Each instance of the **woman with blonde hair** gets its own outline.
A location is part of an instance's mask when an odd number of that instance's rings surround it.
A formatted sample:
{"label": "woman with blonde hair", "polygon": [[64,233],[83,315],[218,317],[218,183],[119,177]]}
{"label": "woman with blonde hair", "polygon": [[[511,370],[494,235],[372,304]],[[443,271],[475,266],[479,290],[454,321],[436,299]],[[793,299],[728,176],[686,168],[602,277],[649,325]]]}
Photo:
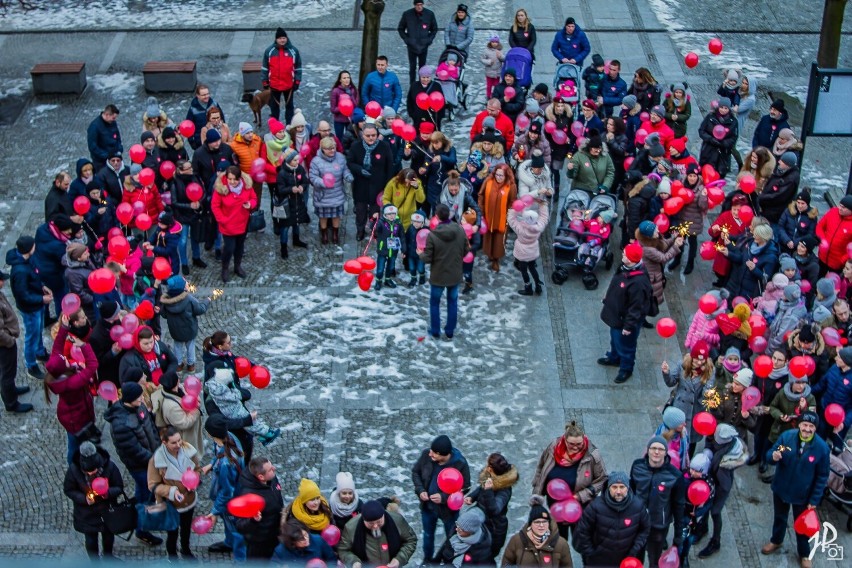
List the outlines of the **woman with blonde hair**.
{"label": "woman with blonde hair", "polygon": [[511,47],[521,47],[527,49],[535,62],[535,45],[537,40],[535,27],[530,20],[525,9],[519,9],[516,13],[511,27],[509,30],[509,43]]}
{"label": "woman with blonde hair", "polygon": [[682,366],[671,370],[667,361],[663,361],[661,368],[663,378],[666,385],[673,389],[665,407],[673,406],[683,412],[685,418],[684,423],[689,425],[685,437],[688,441],[687,455],[691,458],[694,453],[697,441],[701,436],[697,433],[692,425],[692,420],[695,414],[705,410],[704,402],[706,398],[715,385],[715,368],[711,361],[710,348],[705,341],[699,340],[683,358]]}
{"label": "woman with blonde hair", "polygon": [[483,237],[483,245],[482,249],[491,262],[491,269],[499,273],[500,261],[505,255],[505,247],[508,210],[517,197],[517,188],[513,172],[507,164],[499,164],[485,180],[479,196],[479,206],[486,222],[486,231]]}
{"label": "woman with blonde hair", "polygon": [[299,485],[298,494],[295,498],[282,512],[281,518],[283,523],[290,519],[296,519],[304,525],[310,533],[318,534],[333,522],[333,513],[327,501],[321,494],[319,487],[314,481],[302,478]]}

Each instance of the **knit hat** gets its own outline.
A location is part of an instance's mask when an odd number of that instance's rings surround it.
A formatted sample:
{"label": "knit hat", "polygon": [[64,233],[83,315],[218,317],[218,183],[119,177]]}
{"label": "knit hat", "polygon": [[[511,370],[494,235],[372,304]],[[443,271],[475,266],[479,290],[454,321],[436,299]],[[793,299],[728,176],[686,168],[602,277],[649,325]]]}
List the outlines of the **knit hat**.
{"label": "knit hat", "polygon": [[[361,511],[362,520],[368,522],[375,522],[384,516],[385,510],[384,508],[378,500],[372,500],[363,504]],[[338,484],[338,489],[342,488]],[[354,486],[352,488],[354,491]]]}
{"label": "knit hat", "polygon": [[121,306],[118,302],[114,301],[104,301],[99,305],[98,309],[101,319],[106,320],[111,320],[120,312]]}
{"label": "knit hat", "polygon": [[723,108],[721,107],[730,108],[732,105],[730,98],[726,97],[720,97],[717,102],[717,108]]}
{"label": "knit hat", "polygon": [[733,69],[726,71],[726,80],[735,81],[739,81],[740,77],[740,76],[739,72]]}
{"label": "knit hat", "polygon": [[458,62],[458,57],[456,54],[451,52],[452,53],[447,54],[446,59],[446,61]]}
{"label": "knit hat", "polygon": [[205,431],[211,436],[220,439],[227,439],[228,435],[228,420],[224,415],[218,412],[209,414],[204,424]]}
{"label": "knit hat", "polygon": [[852,195],[846,195],[839,201],[839,205],[843,205],[846,208],[852,210]]}
{"label": "knit hat", "polygon": [[695,174],[697,175],[700,174],[700,168],[697,164],[693,163],[689,163],[686,168],[686,175]]}
{"label": "knit hat", "polygon": [[705,475],[709,474],[709,469],[711,464],[709,459],[703,452],[698,454],[690,460],[689,468],[695,471],[697,471]]}
{"label": "knit hat", "polygon": [[586,149],[602,149],[603,145],[601,137],[597,135],[591,135],[587,140]]}
{"label": "knit hat", "polygon": [[662,415],[663,423],[667,429],[674,429],[686,423],[686,416],[684,411],[674,406],[669,406],[664,411]]}
{"label": "knit hat", "polygon": [[533,495],[530,499],[530,511],[528,517],[528,523],[531,523],[539,519],[551,520],[551,515],[546,505],[545,497],[538,495]]}
{"label": "knit hat", "polygon": [[365,121],[367,117],[364,111],[359,108],[355,108],[350,117],[350,121],[355,124]]}
{"label": "knit hat", "polygon": [[812,251],[819,243],[819,239],[813,234],[809,234],[801,238],[799,242],[805,246],[808,251]]}
{"label": "knit hat", "polygon": [[618,215],[614,210],[610,209],[606,209],[599,212],[598,215],[604,223],[609,224],[613,222]]}
{"label": "knit hat", "polygon": [[805,410],[801,415],[799,421],[800,424],[805,422],[809,422],[815,426],[819,426],[819,417],[817,413],[810,410]]}
{"label": "knit hat", "polygon": [[828,308],[822,305],[816,305],[813,310],[812,314],[814,322],[820,323],[826,320],[831,317],[831,313]]}
{"label": "knit hat", "polygon": [[142,165],[134,163],[132,164],[131,164],[129,169],[131,177],[132,176],[134,176],[138,174],[143,170]]}
{"label": "knit hat", "polygon": [[350,472],[338,472],[336,476],[336,486],[337,490],[355,490],[355,485],[353,477]]}
{"label": "knit hat", "polygon": [[286,38],[288,37],[287,33],[282,27],[278,27],[276,31],[275,38],[276,39],[283,37]]}
{"label": "knit hat", "polygon": [[410,218],[411,222],[421,223],[425,223],[425,215],[423,211],[419,210],[412,214]]}
{"label": "knit hat", "polygon": [[655,114],[661,118],[665,118],[665,111],[662,105],[656,105],[651,108],[650,114]]}
{"label": "knit hat", "polygon": [[179,382],[179,378],[176,371],[172,370],[168,370],[163,373],[159,381],[161,387],[163,387],[164,391],[171,391],[177,386]]}
{"label": "knit hat", "polygon": [[835,293],[835,287],[834,282],[830,279],[826,278],[822,278],[817,281],[816,285],[816,289],[818,293],[825,298],[832,297]]}
{"label": "knit hat", "polygon": [[478,507],[474,507],[461,514],[456,522],[456,527],[461,530],[468,533],[475,533],[480,529],[484,521],[484,512]]}
{"label": "knit hat", "polygon": [[670,148],[674,148],[678,154],[684,154],[686,147],[686,143],[687,141],[685,137],[683,138],[676,138],[672,140],[669,144]]}
{"label": "knit hat", "polygon": [[545,165],[544,156],[539,153],[533,153],[531,160],[531,168],[543,168]]}
{"label": "knit hat", "polygon": [[789,283],[789,279],[784,274],[778,273],[772,277],[771,282],[777,289],[782,289],[786,287]]}
{"label": "knit hat", "polygon": [[652,221],[647,220],[640,222],[638,229],[640,234],[646,237],[653,237],[658,228]]}
{"label": "knit hat", "polygon": [[532,209],[525,209],[520,216],[523,223],[530,225],[535,225],[538,220],[538,212]]}
{"label": "knit hat", "polygon": [[285,125],[277,119],[271,116],[268,120],[268,124],[269,130],[271,134],[275,135],[285,129]]}
{"label": "knit hat", "polygon": [[709,357],[710,351],[710,346],[706,341],[702,339],[697,341],[693,346],[690,351],[690,356],[694,359],[700,356],[706,359]]}
{"label": "knit hat", "polygon": [[664,448],[668,448],[668,443],[664,437],[659,435],[656,435],[651,438],[646,445],[646,449],[650,449],[653,444],[657,443],[661,444]]}
{"label": "knit hat", "polygon": [[121,388],[121,402],[127,404],[134,402],[143,394],[143,388],[136,382],[123,382]]}
{"label": "knit hat", "polygon": [[298,493],[298,499],[303,503],[321,497],[321,493],[317,484],[310,479],[302,478],[300,482]]}
{"label": "knit hat", "polygon": [[165,140],[171,138],[177,138],[176,132],[175,131],[173,127],[169,126],[166,126],[162,131],[162,138]]}
{"label": "knit hat", "polygon": [[148,140],[156,140],[156,139],[155,135],[151,132],[150,131],[146,131],[141,134],[140,141],[140,143],[144,143]]}
{"label": "knit hat", "polygon": [[75,261],[79,261],[84,253],[88,250],[86,246],[80,243],[69,243],[67,246],[66,251],[68,258]]}
{"label": "knit hat", "polygon": [[752,383],[753,379],[753,372],[747,368],[741,369],[733,375],[733,380],[741,385],[746,388],[750,387]]}
{"label": "knit hat", "polygon": [[806,323],[800,330],[798,336],[799,341],[807,343],[811,343],[815,341],[816,337],[814,332],[811,326]]}
{"label": "knit hat", "polygon": [[435,132],[435,124],[428,121],[420,123],[418,130],[420,134],[426,134],[430,135]]}
{"label": "knit hat", "polygon": [[787,151],[782,154],[780,161],[789,167],[793,167],[797,165],[798,159],[795,153],[791,151]]}
{"label": "knit hat", "polygon": [[542,124],[539,120],[535,120],[533,121],[532,121],[528,129],[528,133],[536,133],[540,135],[542,130]]}
{"label": "knit hat", "polygon": [[209,145],[214,142],[221,140],[221,134],[215,128],[211,128],[207,130],[205,137],[205,143]]}
{"label": "knit hat", "polygon": [[798,285],[794,284],[790,284],[784,288],[784,299],[789,302],[798,301],[801,296],[801,289]]}
{"label": "knit hat", "polygon": [[434,67],[430,65],[425,65],[419,68],[418,76],[421,77],[430,77],[430,78],[434,75],[435,71]]}
{"label": "knit hat", "polygon": [[798,201],[800,200],[804,202],[809,205],[810,205],[811,201],[811,196],[808,190],[803,190],[796,196],[796,200]]}
{"label": "knit hat", "polygon": [[657,185],[656,192],[657,197],[663,194],[671,195],[672,191],[671,190],[671,180],[667,177],[663,177]]}
{"label": "knit hat", "polygon": [[59,231],[64,231],[73,228],[74,224],[68,215],[64,214],[55,214],[52,220],[53,223]]}
{"label": "knit hat", "polygon": [[515,78],[517,78],[517,73],[515,69],[511,67],[507,67],[503,72],[503,76],[505,79],[505,76],[510,75]]}
{"label": "knit hat", "polygon": [[650,157],[655,158],[662,158],[665,154],[665,150],[663,146],[658,142],[653,142],[649,145],[648,152]]}
{"label": "knit hat", "polygon": [[678,82],[671,84],[670,89],[672,94],[679,90],[685,93],[686,93],[687,89],[687,87],[686,83]]}
{"label": "knit hat", "polygon": [[737,431],[732,425],[723,423],[718,425],[714,433],[714,439],[718,445],[725,444],[733,440],[737,435]]}
{"label": "knit hat", "polygon": [[525,112],[529,114],[538,114],[540,111],[540,106],[538,102],[533,98],[528,98],[525,103]]}
{"label": "knit hat", "polygon": [[293,128],[301,126],[306,126],[307,124],[306,120],[303,114],[300,109],[295,109],[294,114],[290,122],[289,127]]}
{"label": "knit hat", "polygon": [[540,83],[535,86],[533,92],[536,93],[547,96],[548,92],[548,85],[544,83]]}
{"label": "knit hat", "polygon": [[488,117],[485,117],[482,124],[484,130],[485,129],[496,129],[496,122],[495,118],[491,116],[486,116]]}
{"label": "knit hat", "polygon": [[386,120],[391,120],[397,117],[397,111],[392,107],[388,106],[384,106],[382,110],[382,117]]}
{"label": "knit hat", "polygon": [[608,482],[607,486],[610,487],[616,484],[620,484],[629,487],[629,476],[626,472],[620,471],[609,472],[608,478]]}
{"label": "knit hat", "polygon": [[634,264],[639,263],[642,259],[644,252],[642,246],[638,243],[634,242],[627,245],[624,249],[624,253],[626,257],[629,262]]}
{"label": "knit hat", "polygon": [[238,131],[239,135],[244,136],[247,134],[255,132],[252,125],[246,122],[240,122],[238,126]]}
{"label": "knit hat", "polygon": [[283,152],[283,164],[290,164],[293,160],[295,158],[299,156],[299,152],[293,148],[289,148]]}
{"label": "knit hat", "polygon": [[779,270],[783,272],[788,270],[792,270],[798,268],[794,258],[787,254],[783,254],[779,259],[780,266]]}
{"label": "knit hat", "polygon": [[98,453],[97,449],[91,441],[85,441],[80,446],[80,459],[79,463],[83,472],[89,472],[94,471],[102,467],[103,463],[102,457]]}
{"label": "knit hat", "polygon": [[182,276],[178,275],[173,275],[166,280],[166,284],[170,295],[176,295],[181,293],[185,290],[186,286],[186,280]]}
{"label": "knit hat", "polygon": [[482,155],[481,151],[477,150],[473,150],[468,157],[467,163],[473,165],[478,171],[482,166]]}
{"label": "knit hat", "polygon": [[739,349],[735,347],[729,347],[725,352],[724,356],[726,359],[730,357],[735,357],[739,359],[741,359],[741,353]]}
{"label": "knit hat", "polygon": [[628,95],[622,98],[622,104],[628,108],[628,109],[632,109],[638,102],[638,98],[634,95]]}
{"label": "knit hat", "polygon": [[432,442],[430,448],[435,453],[443,456],[447,456],[451,454],[453,449],[451,441],[448,436],[444,435],[438,435]]}
{"label": "knit hat", "polygon": [[35,239],[31,236],[22,236],[17,239],[16,244],[16,250],[21,254],[25,254],[30,253],[35,245]]}
{"label": "knit hat", "polygon": [[397,207],[392,204],[385,204],[382,209],[382,216],[385,217],[389,215],[394,215],[395,217],[398,213]]}
{"label": "knit hat", "polygon": [[771,103],[770,108],[775,109],[782,113],[785,112],[785,103],[783,99],[776,99]]}
{"label": "knit hat", "polygon": [[852,366],[852,347],[843,347],[837,352],[843,362],[848,366]]}

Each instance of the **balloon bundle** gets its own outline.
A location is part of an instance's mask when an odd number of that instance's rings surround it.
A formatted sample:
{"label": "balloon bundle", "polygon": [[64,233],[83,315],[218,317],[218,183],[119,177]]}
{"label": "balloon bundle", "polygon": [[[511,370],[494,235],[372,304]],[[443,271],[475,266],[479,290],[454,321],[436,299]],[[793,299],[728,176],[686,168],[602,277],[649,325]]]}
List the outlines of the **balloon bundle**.
{"label": "balloon bundle", "polygon": [[376,261],[366,253],[374,239],[376,227],[379,222],[375,222],[369,238],[361,257],[344,261],[343,270],[349,274],[356,275],[359,288],[365,292],[369,291],[375,276],[372,271],[376,268]]}
{"label": "balloon bundle", "polygon": [[549,496],[556,501],[551,507],[551,513],[555,521],[559,523],[574,523],[578,521],[582,514],[582,507],[576,499],[569,486],[563,479],[552,479],[547,485],[546,489]]}
{"label": "balloon bundle", "polygon": [[259,365],[255,365],[248,359],[244,357],[237,357],[234,362],[235,366],[235,370],[237,377],[242,378],[248,376],[252,385],[260,389],[266,388],[271,383],[271,375],[266,367]]}
{"label": "balloon bundle", "polygon": [[[713,55],[719,55],[723,49],[723,42],[717,38],[713,38],[708,43],[708,51]],[[685,65],[691,69],[696,67],[699,63],[699,55],[694,52],[688,52],[684,58]]]}

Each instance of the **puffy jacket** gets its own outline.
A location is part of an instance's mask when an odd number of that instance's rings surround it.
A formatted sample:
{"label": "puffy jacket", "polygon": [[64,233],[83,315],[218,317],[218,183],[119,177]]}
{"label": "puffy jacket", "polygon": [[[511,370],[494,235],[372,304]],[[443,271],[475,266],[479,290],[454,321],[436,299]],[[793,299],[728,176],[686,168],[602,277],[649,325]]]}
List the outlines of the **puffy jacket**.
{"label": "puffy jacket", "polygon": [[[647,83],[640,85],[633,81],[627,91],[627,95],[634,94],[637,98],[637,103],[640,108],[640,112],[635,113],[638,115],[643,111],[648,112],[655,106],[661,103],[662,92],[661,87],[657,84],[651,84]],[[628,127],[628,133],[631,131]]]}
{"label": "puffy jacket", "polygon": [[[730,157],[738,137],[738,123],[732,112],[722,117],[717,110],[706,115],[699,128],[699,135],[702,141],[699,157],[699,163],[703,166],[709,164],[719,173],[720,178],[724,178],[730,170]],[[722,140],[717,140],[712,133],[717,124],[727,129],[725,136]]]}
{"label": "puffy jacket", "polygon": [[844,429],[848,429],[852,423],[852,370],[842,371],[835,363],[812,389],[813,395],[822,395],[820,402],[820,406],[821,410],[820,415],[824,416],[824,409],[831,404],[837,404],[845,410]]}
{"label": "puffy jacket", "polygon": [[106,422],[110,423],[112,442],[120,459],[129,472],[147,471],[148,462],[160,443],[153,415],[144,404],[134,409],[122,403],[112,404],[106,411],[105,416]]}
{"label": "puffy jacket", "polygon": [[518,212],[511,208],[507,214],[507,223],[517,235],[513,252],[514,259],[527,262],[537,259],[540,255],[539,239],[542,233],[548,225],[549,217],[548,207],[546,203],[540,203],[538,211],[538,218],[535,224],[531,225],[518,218]]}
{"label": "puffy jacket", "polygon": [[618,329],[637,330],[648,312],[652,294],[652,287],[646,268],[641,265],[628,268],[622,265],[613,276],[603,302],[603,306],[600,317],[605,324],[612,328]]}
{"label": "puffy jacket", "polygon": [[283,48],[274,43],[266,49],[263,56],[261,70],[261,78],[264,83],[268,83],[271,88],[277,91],[290,91],[295,85],[297,89],[301,81],[302,69],[301,57],[299,52],[288,38],[288,42]]}
{"label": "puffy jacket", "polygon": [[[674,99],[671,93],[666,93],[664,105],[666,122],[671,125],[675,138],[681,138],[687,135],[687,123],[691,117],[692,110],[690,97],[687,95],[686,99],[679,108],[675,106]],[[676,115],[676,119],[671,118]],[[668,151],[668,147],[664,148]]]}
{"label": "puffy jacket", "polygon": [[689,351],[699,340],[704,340],[712,348],[718,348],[720,341],[720,331],[714,317],[705,314],[699,310],[694,315],[691,321],[684,344]]}
{"label": "puffy jacket", "polygon": [[[778,267],[778,249],[775,241],[768,241],[758,252],[753,254],[749,248],[754,241],[753,238],[746,238],[741,243],[728,245],[728,259],[732,265],[732,269],[729,280],[726,286],[731,293],[731,297],[742,296],[749,299],[759,296],[766,283],[775,273]],[[757,259],[754,269],[749,269],[745,262]]]}
{"label": "puffy jacket", "polygon": [[[120,387],[119,374],[118,370],[122,351],[117,354],[112,353],[112,346],[114,342],[110,335],[110,329],[114,325],[101,317],[94,325],[88,340],[99,362],[98,375],[98,382],[109,381],[113,383]],[[119,325],[120,321],[115,324]]]}
{"label": "puffy jacket", "polygon": [[280,565],[299,566],[307,565],[310,561],[315,559],[320,561],[334,565],[337,561],[337,557],[334,550],[323,539],[320,535],[314,534],[309,534],[309,543],[307,547],[292,549],[285,547],[284,543],[279,543],[274,550],[272,560]]}
{"label": "puffy jacket", "polygon": [[529,140],[528,131],[517,137],[511,149],[511,155],[518,154],[523,145],[525,154],[522,160],[531,160],[533,152],[537,150],[541,152],[546,166],[549,168],[552,162],[552,154],[551,145],[546,136],[539,135],[538,139],[535,143]]}
{"label": "puffy jacket", "polygon": [[[211,210],[217,222],[220,233],[224,236],[238,236],[246,233],[251,212],[258,207],[258,198],[252,186],[250,177],[243,173],[242,177],[243,189],[239,194],[231,191],[224,176],[217,178],[211,203]],[[249,208],[244,207],[245,203],[249,203]]]}
{"label": "puffy jacket", "polygon": [[361,87],[361,102],[365,104],[371,101],[377,102],[383,107],[388,106],[398,111],[402,98],[402,90],[397,76],[394,72],[388,71],[381,75],[378,71],[373,71],[368,74]]}
{"label": "puffy jacket", "polygon": [[555,522],[551,522],[550,529],[550,535],[544,545],[538,548],[530,541],[527,532],[529,528],[528,523],[517,533],[512,536],[506,546],[501,563],[502,568],[514,567],[547,568],[573,568],[573,563],[569,546],[566,540],[560,536],[558,527]]}
{"label": "puffy jacket", "polygon": [[428,9],[424,9],[419,13],[412,8],[404,11],[400,19],[397,29],[399,35],[405,43],[409,52],[421,54],[426,52],[437,34],[438,30],[437,23],[433,12]]}
{"label": "puffy jacket", "polygon": [[[119,365],[119,375],[122,382],[126,382],[129,378],[133,376],[136,370],[141,371],[146,377],[148,381],[159,384],[159,374],[155,380],[154,378],[151,367],[146,359],[145,359],[137,348],[134,348],[125,352]],[[177,372],[177,367],[178,363],[174,354],[168,346],[160,340],[155,341],[154,350],[158,353],[157,364],[162,373],[173,371]],[[133,338],[138,343],[135,333]]]}
{"label": "puffy jacket", "polygon": [[93,162],[99,166],[105,164],[109,156],[118,152],[123,154],[123,149],[120,132],[116,120],[108,124],[100,114],[89,125],[87,131],[87,142],[89,151]]}
{"label": "puffy jacket", "polygon": [[585,148],[575,154],[571,159],[574,168],[567,170],[569,177],[574,180],[573,188],[582,189],[586,191],[596,193],[602,191],[608,192],[613,182],[615,174],[614,164],[609,156],[602,153],[596,157],[591,155]]}
{"label": "puffy jacket", "polygon": [[786,128],[790,128],[788,121],[789,116],[785,109],[778,120],[774,119],[769,114],[763,115],[755,128],[752,141],[752,149],[761,146],[770,149],[772,148],[781,130]]}
{"label": "puffy jacket", "polygon": [[63,190],[55,186],[55,184],[52,184],[44,200],[44,217],[45,221],[50,221],[58,214],[63,214],[70,217],[76,215],[70,195],[70,190]]}
{"label": "puffy jacket", "polygon": [[634,491],[636,499],[646,506],[649,516],[651,529],[667,529],[670,524],[674,523],[674,538],[675,544],[680,544],[682,537],[682,533],[686,492],[686,486],[684,478],[678,469],[670,463],[670,458],[666,455],[663,465],[657,468],[653,468],[649,465],[647,457],[635,460],[630,471],[630,488]]}
{"label": "puffy jacket", "polygon": [[98,361],[90,345],[84,344],[81,348],[85,364],[85,368],[70,367],[66,362],[64,351],[65,344],[69,333],[66,327],[60,325],[49,359],[45,365],[45,369],[54,379],[45,381],[48,389],[59,397],[57,408],[57,415],[60,423],[70,434],[75,434],[95,420],[94,405],[90,387],[93,383],[98,367]]}
{"label": "puffy jacket", "polygon": [[619,75],[613,80],[608,73],[603,78],[601,89],[601,93],[606,110],[607,116],[612,116],[617,108],[622,104],[622,99],[627,95],[627,84]]}
{"label": "puffy jacket", "polygon": [[818,258],[833,271],[840,271],[847,257],[847,246],[852,240],[852,215],[844,217],[840,215],[837,207],[833,207],[822,216],[816,226],[816,236],[828,243],[828,247],[819,247]]}
{"label": "puffy jacket", "polygon": [[90,165],[94,167],[92,161],[87,158],[79,158],[77,161],[75,166],[76,178],[72,180],[71,184],[68,191],[68,195],[72,201],[79,196],[84,196],[88,194],[86,187],[86,183],[82,178],[82,170],[85,165]]}
{"label": "puffy jacket", "polygon": [[284,503],[280,483],[277,477],[266,483],[261,482],[256,476],[252,475],[248,468],[244,468],[241,472],[238,481],[236,496],[251,494],[258,495],[264,499],[265,505],[261,512],[261,521],[256,521],[252,518],[235,518],[237,529],[244,537],[247,542],[266,546],[267,544],[278,540],[281,513],[284,507]]}
{"label": "puffy jacket", "polygon": [[[781,246],[786,247],[786,243],[792,241],[795,248],[802,239],[809,235],[815,235],[819,213],[816,207],[811,207],[803,213],[798,211],[795,202],[791,202],[781,216],[776,229],[776,236]],[[784,252],[795,253],[788,249]]]}
{"label": "puffy jacket", "polygon": [[520,163],[517,168],[517,180],[518,190],[517,194],[518,198],[528,194],[537,199],[543,199],[543,196],[538,193],[542,190],[547,190],[552,191],[552,186],[551,169],[545,164],[540,173],[536,175],[532,170],[532,160],[527,160]]}
{"label": "puffy jacket", "polygon": [[475,31],[470,16],[466,15],[460,23],[454,15],[448,23],[444,31],[444,42],[446,46],[453,46],[463,52],[467,53],[469,47],[472,43]]}
{"label": "puffy jacket", "polygon": [[[806,505],[819,506],[829,477],[830,460],[830,452],[826,443],[816,434],[800,454],[801,444],[798,429],[792,429],[780,435],[777,441],[766,454],[767,463],[776,463],[775,472],[771,487],[774,494],[784,502],[795,505]],[[780,462],[773,462],[772,454],[776,451],[780,451],[782,456]]]}
{"label": "puffy jacket", "polygon": [[[455,513],[448,508],[446,502],[449,495],[437,488],[437,477],[440,471],[447,468],[454,468],[461,473],[463,480],[462,492],[466,493],[470,487],[470,474],[468,462],[457,448],[453,448],[450,458],[445,465],[439,466],[429,457],[429,449],[423,450],[417,461],[412,468],[411,475],[415,495],[417,495],[421,510],[431,510],[443,519],[450,519]],[[419,494],[426,492],[431,495],[438,492],[441,496],[441,503],[437,504],[430,501],[423,502],[419,500]]]}
{"label": "puffy jacket", "polygon": [[778,309],[769,329],[769,340],[767,349],[770,353],[782,346],[784,342],[784,334],[797,328],[800,320],[804,318],[807,314],[804,298],[799,299],[791,302],[784,299],[780,300],[778,304]]}
{"label": "puffy jacket", "polygon": [[130,175],[129,167],[125,166],[122,162],[118,170],[114,170],[108,163],[97,172],[96,177],[98,182],[113,205],[121,203],[123,195],[124,179]]}
{"label": "puffy jacket", "polygon": [[800,180],[800,172],[797,166],[792,166],[783,171],[778,167],[766,181],[764,188],[757,198],[761,213],[770,223],[777,224],[786,208],[795,199]]}
{"label": "puffy jacket", "polygon": [[430,274],[430,283],[434,286],[448,287],[458,285],[463,279],[462,260],[469,247],[468,240],[464,231],[458,223],[446,222],[448,223],[440,223],[429,233],[424,251],[419,256],[424,262],[431,265]]}
{"label": "puffy jacket", "polygon": [[665,120],[661,120],[655,123],[649,120],[641,122],[640,129],[645,130],[648,135],[653,134],[658,134],[661,144],[664,149],[666,158],[670,157],[670,149],[671,143],[675,138],[675,134],[672,128],[667,124]]}
{"label": "puffy jacket", "polygon": [[[78,449],[75,453],[65,475],[63,486],[63,493],[73,502],[73,524],[76,531],[86,533],[106,532],[103,516],[111,504],[115,504],[119,495],[123,493],[124,483],[120,471],[111,460],[106,450],[99,448],[97,451],[101,458],[102,464],[91,478],[83,471],[80,465],[80,453]],[[108,491],[105,496],[95,495],[93,504],[88,504],[87,495],[93,493],[91,483],[97,477],[107,478],[108,484]]]}
{"label": "puffy jacket", "polygon": [[383,205],[392,204],[397,207],[399,217],[404,229],[407,230],[411,223],[410,216],[416,212],[418,208],[417,203],[423,203],[426,199],[426,195],[421,181],[417,178],[417,186],[413,188],[405,182],[399,184],[395,176],[387,184],[384,189],[382,201]]}
{"label": "puffy jacket", "polygon": [[[487,529],[483,528],[481,534],[479,541],[470,546],[464,553],[460,566],[483,566],[494,567],[494,558],[491,552],[491,545],[492,541],[491,536]],[[442,565],[454,566],[454,559],[456,555],[449,536],[438,551],[434,560]]]}
{"label": "puffy jacket", "polygon": [[206,313],[210,304],[209,300],[200,301],[186,291],[172,297],[164,293],[161,298],[161,314],[166,318],[170,335],[175,342],[187,342],[195,340],[198,334],[198,324],[197,317]]}
{"label": "puffy jacket", "polygon": [[[160,193],[155,186],[144,187],[133,179],[131,176],[127,176],[124,181],[124,193],[122,199],[122,203],[128,203],[134,206],[137,202],[142,204],[142,212],[147,213],[156,224],[159,215],[164,209],[164,207]],[[132,228],[136,228],[134,215],[128,226]]]}
{"label": "puffy jacket", "polygon": [[238,165],[238,161],[231,147],[221,142],[217,149],[213,150],[206,143],[199,147],[194,153],[192,159],[193,172],[203,181],[204,188],[209,191],[216,181],[218,168],[234,165]]}
{"label": "puffy jacket", "polygon": [[513,485],[517,483],[518,477],[517,469],[513,465],[509,471],[499,476],[490,478],[493,482],[493,487],[488,489],[478,486],[467,495],[485,514],[484,526],[491,535],[491,543],[492,557],[496,558],[506,540],[508,529],[508,521],[507,517],[509,505],[513,491]]}
{"label": "puffy jacket", "polygon": [[590,43],[585,33],[580,26],[575,24],[575,29],[573,34],[569,35],[564,28],[556,32],[551,47],[551,52],[556,59],[560,61],[563,59],[573,59],[575,65],[582,67],[584,60],[590,53]]}
{"label": "puffy jacket", "polygon": [[[326,207],[338,207],[343,205],[346,199],[344,188],[344,182],[352,182],[354,178],[347,165],[345,155],[338,151],[331,158],[322,153],[318,154],[316,158],[311,161],[309,176],[310,181],[314,189],[313,201],[315,208]],[[334,185],[330,188],[326,187],[322,177],[330,173],[334,178]]]}
{"label": "puffy jacket", "polygon": [[253,165],[253,161],[260,156],[262,141],[261,137],[257,134],[253,134],[251,142],[247,142],[241,134],[237,134],[229,144],[238,162],[238,165],[242,173],[250,173]]}
{"label": "puffy jacket", "polygon": [[33,257],[26,259],[15,248],[11,248],[6,255],[6,264],[11,265],[10,276],[12,293],[18,310],[24,313],[32,313],[44,309],[43,294],[43,283]]}
{"label": "puffy jacket", "polygon": [[63,278],[65,268],[62,262],[66,252],[67,242],[57,236],[60,234],[52,223],[44,223],[37,228],[35,236],[36,248],[33,258],[39,274],[44,284],[54,291],[54,295],[64,295],[65,286]]}
{"label": "puffy jacket", "polygon": [[584,508],[582,516],[573,533],[573,546],[582,555],[584,567],[601,566],[618,566],[625,557],[637,557],[645,545],[650,531],[650,517],[644,503],[629,490],[624,502],[615,503],[606,490]]}

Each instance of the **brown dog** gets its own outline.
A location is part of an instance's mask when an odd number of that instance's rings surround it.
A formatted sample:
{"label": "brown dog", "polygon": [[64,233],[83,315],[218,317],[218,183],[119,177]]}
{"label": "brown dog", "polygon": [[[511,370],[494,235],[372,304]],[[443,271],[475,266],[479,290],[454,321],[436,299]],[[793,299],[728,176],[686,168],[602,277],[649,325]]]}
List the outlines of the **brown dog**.
{"label": "brown dog", "polygon": [[262,90],[257,90],[252,93],[243,93],[242,102],[248,103],[254,115],[254,121],[257,126],[261,126],[262,110],[263,108],[268,105],[272,91],[268,89]]}

